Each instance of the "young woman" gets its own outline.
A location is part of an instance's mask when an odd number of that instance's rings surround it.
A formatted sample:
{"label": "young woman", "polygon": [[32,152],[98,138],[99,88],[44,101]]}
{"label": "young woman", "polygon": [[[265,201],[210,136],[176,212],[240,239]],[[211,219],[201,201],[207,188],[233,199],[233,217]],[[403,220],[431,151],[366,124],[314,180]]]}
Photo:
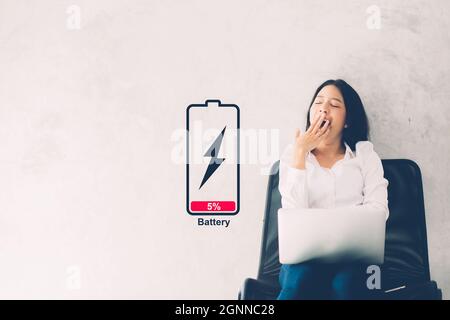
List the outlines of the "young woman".
{"label": "young woman", "polygon": [[[360,205],[384,211],[387,219],[389,215],[387,192],[388,181],[384,177],[384,173],[381,161],[368,139],[369,133],[368,120],[361,99],[355,90],[342,79],[325,81],[316,91],[308,110],[306,129],[304,133],[297,129],[294,143],[288,146],[281,157],[279,190],[282,196],[282,208],[331,208]],[[279,278],[282,289],[277,299],[317,299],[324,298],[347,299],[368,299],[375,296],[373,290],[369,290],[366,283],[369,276],[366,271],[367,265],[355,262],[351,263],[326,264],[315,261],[309,261],[297,264],[282,264]],[[324,294],[331,291],[332,297]]]}

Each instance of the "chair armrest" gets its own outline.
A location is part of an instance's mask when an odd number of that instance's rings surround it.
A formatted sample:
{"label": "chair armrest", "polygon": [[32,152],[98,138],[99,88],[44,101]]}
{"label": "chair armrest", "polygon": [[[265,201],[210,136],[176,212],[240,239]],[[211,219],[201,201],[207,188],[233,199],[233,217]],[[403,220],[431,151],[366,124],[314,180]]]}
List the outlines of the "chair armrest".
{"label": "chair armrest", "polygon": [[238,300],[275,300],[278,294],[280,289],[264,281],[251,278],[246,278],[238,294]]}
{"label": "chair armrest", "polygon": [[397,290],[391,291],[389,290],[383,294],[383,299],[396,300],[442,300],[442,291],[437,287],[437,283],[434,281],[426,281],[424,282],[416,283],[405,285],[405,287]]}

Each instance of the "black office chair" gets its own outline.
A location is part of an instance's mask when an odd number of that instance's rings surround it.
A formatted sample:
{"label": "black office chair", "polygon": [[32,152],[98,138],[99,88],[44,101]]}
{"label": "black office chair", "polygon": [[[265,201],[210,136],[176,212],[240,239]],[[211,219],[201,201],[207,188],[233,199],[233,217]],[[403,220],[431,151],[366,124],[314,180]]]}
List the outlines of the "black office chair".
{"label": "black office chair", "polygon": [[[393,159],[391,160],[382,160],[385,178],[389,181],[388,192],[388,201],[390,214],[386,228],[385,261],[381,268],[381,281],[382,287],[379,291],[377,297],[381,299],[423,299],[442,300],[442,293],[435,281],[430,281],[425,213],[421,173],[417,164],[411,160],[401,159]],[[238,300],[275,300],[281,289],[279,283],[280,261],[279,263],[277,212],[281,205],[281,196],[278,189],[279,176],[278,172],[279,160],[272,167],[268,184],[259,267],[257,279],[247,278],[239,291]]]}

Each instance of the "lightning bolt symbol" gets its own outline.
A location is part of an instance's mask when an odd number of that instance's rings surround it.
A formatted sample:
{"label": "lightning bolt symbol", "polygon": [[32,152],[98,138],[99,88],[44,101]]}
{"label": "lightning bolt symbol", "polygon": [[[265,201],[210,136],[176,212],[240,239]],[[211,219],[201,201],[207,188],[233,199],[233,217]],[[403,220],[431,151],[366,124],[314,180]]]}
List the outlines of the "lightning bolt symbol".
{"label": "lightning bolt symbol", "polygon": [[199,189],[203,186],[218,168],[222,163],[225,159],[226,158],[217,158],[226,128],[226,126],[225,126],[221,133],[218,136],[213,143],[206,152],[204,156],[207,157],[211,157],[210,163],[209,163],[206,171],[203,177],[203,179],[200,185]]}

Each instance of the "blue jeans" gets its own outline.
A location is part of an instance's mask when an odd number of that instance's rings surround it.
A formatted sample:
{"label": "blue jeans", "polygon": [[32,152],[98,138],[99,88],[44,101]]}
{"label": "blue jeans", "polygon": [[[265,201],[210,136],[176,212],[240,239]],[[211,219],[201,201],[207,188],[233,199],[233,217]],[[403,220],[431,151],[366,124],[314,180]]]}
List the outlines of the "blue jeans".
{"label": "blue jeans", "polygon": [[280,271],[279,279],[281,287],[281,291],[277,299],[282,300],[325,299],[349,300],[358,299],[371,299],[373,296],[365,283],[370,275],[366,273],[367,265],[355,263],[351,264],[326,264],[310,261],[297,264],[283,264]]}

